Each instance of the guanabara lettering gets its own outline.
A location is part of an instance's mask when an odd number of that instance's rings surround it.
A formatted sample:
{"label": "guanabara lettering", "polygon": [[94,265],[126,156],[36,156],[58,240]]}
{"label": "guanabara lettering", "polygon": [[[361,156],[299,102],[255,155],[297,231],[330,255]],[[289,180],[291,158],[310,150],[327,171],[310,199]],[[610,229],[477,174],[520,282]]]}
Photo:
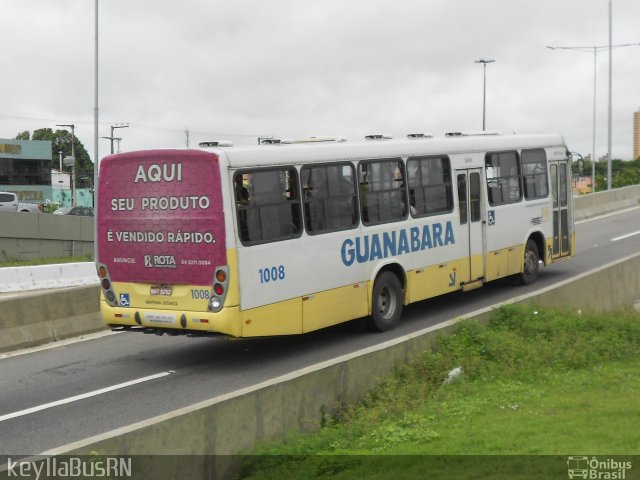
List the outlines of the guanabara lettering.
{"label": "guanabara lettering", "polygon": [[444,224],[438,223],[388,232],[379,233],[357,237],[353,239],[346,239],[343,243],[341,249],[341,256],[344,266],[351,266],[354,262],[361,263],[412,253],[456,243],[452,223],[449,221]]}

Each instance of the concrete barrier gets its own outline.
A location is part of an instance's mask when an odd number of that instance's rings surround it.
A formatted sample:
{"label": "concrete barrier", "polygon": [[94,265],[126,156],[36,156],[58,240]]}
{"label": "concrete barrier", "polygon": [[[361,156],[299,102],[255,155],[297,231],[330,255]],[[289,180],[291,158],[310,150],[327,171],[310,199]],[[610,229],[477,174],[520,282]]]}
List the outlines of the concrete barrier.
{"label": "concrete barrier", "polygon": [[81,217],[77,216],[14,212],[0,212],[0,261],[25,260],[35,258],[55,258],[59,257],[93,255],[93,239],[94,217]]}
{"label": "concrete barrier", "polygon": [[0,298],[0,352],[35,346],[50,342],[106,329],[99,312],[99,286],[85,286],[83,287],[74,287],[48,292],[45,296],[38,292],[23,294],[19,296]]}
{"label": "concrete barrier", "polygon": [[636,185],[580,196],[575,198],[574,220],[578,221],[636,206],[640,206],[640,185]]}
{"label": "concrete barrier", "polygon": [[54,264],[26,267],[10,267],[0,268],[0,293],[7,292],[21,292],[31,290],[40,289],[59,288],[71,286],[92,285],[98,285],[99,281],[96,271],[94,262],[79,262],[75,263]]}
{"label": "concrete barrier", "polygon": [[[135,475],[141,478],[160,478],[166,472],[157,468],[165,464],[148,455],[200,455],[180,464],[180,476],[187,478],[227,478],[237,469],[239,459],[228,455],[251,451],[257,441],[282,438],[289,431],[306,431],[319,428],[324,417],[349,404],[361,399],[366,392],[397,365],[409,361],[418,353],[431,347],[436,336],[448,331],[461,319],[455,319],[433,327],[279,377],[267,382],[247,388],[47,452],[46,455],[137,455]],[[604,310],[627,307],[640,298],[640,253],[591,271],[575,278],[511,300],[505,303],[533,303],[553,307]],[[493,308],[485,308],[465,317],[483,321],[489,317]]]}

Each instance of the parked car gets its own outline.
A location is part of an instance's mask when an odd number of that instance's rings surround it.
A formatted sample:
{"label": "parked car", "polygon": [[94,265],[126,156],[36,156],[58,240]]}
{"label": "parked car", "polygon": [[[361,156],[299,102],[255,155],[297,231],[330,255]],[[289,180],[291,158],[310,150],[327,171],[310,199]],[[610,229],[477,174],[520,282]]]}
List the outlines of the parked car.
{"label": "parked car", "polygon": [[55,215],[65,215],[86,216],[94,216],[93,208],[89,207],[76,206],[74,207],[60,207],[52,213]]}
{"label": "parked car", "polygon": [[19,199],[16,193],[12,192],[0,192],[0,211],[27,212],[39,213],[40,209],[39,205],[31,203],[27,203],[19,202]]}

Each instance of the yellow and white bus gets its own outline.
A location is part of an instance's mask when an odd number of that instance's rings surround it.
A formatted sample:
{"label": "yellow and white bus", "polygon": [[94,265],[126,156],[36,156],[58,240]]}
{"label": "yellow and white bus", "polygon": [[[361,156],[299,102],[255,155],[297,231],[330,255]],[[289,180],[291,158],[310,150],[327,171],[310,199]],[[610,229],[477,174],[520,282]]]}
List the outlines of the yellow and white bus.
{"label": "yellow and white bus", "polygon": [[319,138],[304,142],[282,141],[248,147],[225,146],[211,141],[198,149],[142,151],[109,156],[102,160],[99,186],[97,267],[102,286],[101,309],[104,321],[113,328],[161,334],[218,334],[241,337],[301,334],[364,316],[373,329],[384,331],[398,324],[404,305],[458,290],[469,290],[499,278],[513,276],[526,285],[536,280],[540,263],[546,265],[573,256],[575,245],[568,151],[560,135],[456,134],[438,138],[416,135],[398,141],[379,136],[363,143]]}

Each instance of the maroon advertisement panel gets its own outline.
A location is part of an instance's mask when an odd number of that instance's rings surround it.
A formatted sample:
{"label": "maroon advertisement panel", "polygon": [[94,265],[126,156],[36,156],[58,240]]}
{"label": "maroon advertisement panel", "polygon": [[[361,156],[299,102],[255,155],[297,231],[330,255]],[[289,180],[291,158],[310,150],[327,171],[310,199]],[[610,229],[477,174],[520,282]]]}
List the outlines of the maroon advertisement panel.
{"label": "maroon advertisement panel", "polygon": [[215,267],[226,264],[225,229],[218,157],[211,153],[197,151],[157,150],[113,155],[103,159],[100,166],[98,210],[98,235],[99,261],[107,266],[112,281],[176,284],[211,285]]}

